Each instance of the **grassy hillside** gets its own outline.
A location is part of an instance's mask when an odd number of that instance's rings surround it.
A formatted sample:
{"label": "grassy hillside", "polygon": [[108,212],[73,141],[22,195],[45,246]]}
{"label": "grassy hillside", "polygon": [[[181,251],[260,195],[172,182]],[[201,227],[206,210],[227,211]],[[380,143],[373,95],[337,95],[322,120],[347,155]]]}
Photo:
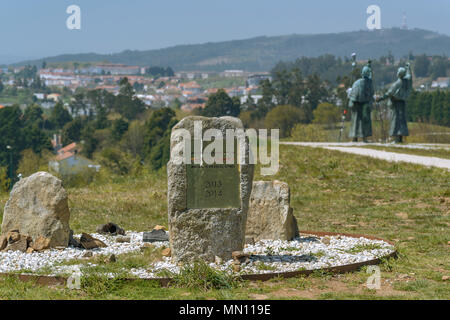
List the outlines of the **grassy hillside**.
{"label": "grassy hillside", "polygon": [[391,51],[396,58],[406,55],[411,51],[415,54],[445,54],[450,55],[450,37],[432,32],[418,29],[408,30],[394,28],[374,31],[359,31],[330,34],[304,35],[295,34],[291,35],[267,37],[265,36],[242,40],[188,45],[181,45],[158,50],[138,51],[127,50],[120,53],[102,55],[93,53],[79,54],[68,54],[20,63],[24,64],[29,63],[40,66],[44,60],[48,63],[74,61],[84,62],[105,61],[144,66],[170,66],[176,70],[190,70],[221,71],[234,68],[243,69],[251,71],[268,71],[279,61],[290,61],[302,56],[314,57],[326,54],[332,54],[336,56],[350,56],[352,52],[357,52],[360,59],[377,58]]}
{"label": "grassy hillside", "polygon": [[[241,282],[235,283],[230,288],[203,290],[198,288],[176,287],[162,288],[149,281],[128,282],[117,279],[105,281],[101,278],[92,277],[82,278],[82,290],[74,291],[59,287],[39,287],[32,284],[18,282],[14,277],[0,278],[0,297],[4,299],[32,298],[41,299],[209,299],[341,299],[345,298],[380,299],[450,299],[450,288],[443,276],[450,275],[448,253],[450,242],[448,230],[450,223],[450,187],[448,171],[409,164],[396,164],[365,157],[326,150],[282,145],[280,149],[281,157],[279,174],[270,178],[288,182],[291,189],[291,206],[302,230],[312,230],[357,233],[378,236],[395,242],[400,258],[386,261],[381,265],[381,290],[369,290],[364,286],[369,275],[366,270],[337,276],[317,273],[312,276],[289,279],[277,279],[262,283]],[[143,173],[136,177],[120,177],[104,175],[90,186],[68,189],[71,212],[71,227],[77,232],[85,231],[92,232],[97,224],[114,221],[128,230],[149,230],[156,224],[167,225],[166,200],[166,173],[162,171],[156,173]],[[121,265],[142,266],[155,257],[157,252],[118,256],[118,261]],[[8,197],[3,193],[0,197],[0,213]],[[110,263],[95,260],[104,268],[113,268]],[[257,168],[255,180],[262,179]]]}

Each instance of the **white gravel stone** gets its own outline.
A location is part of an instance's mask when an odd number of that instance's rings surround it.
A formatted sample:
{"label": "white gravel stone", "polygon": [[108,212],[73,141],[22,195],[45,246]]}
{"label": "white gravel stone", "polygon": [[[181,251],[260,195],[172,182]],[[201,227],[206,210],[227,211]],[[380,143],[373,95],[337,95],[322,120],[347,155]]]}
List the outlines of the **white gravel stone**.
{"label": "white gravel stone", "polygon": [[[98,248],[90,250],[69,247],[62,250],[51,249],[40,252],[34,252],[30,254],[17,251],[0,252],[0,273],[7,273],[21,270],[33,272],[45,267],[51,267],[56,264],[65,261],[76,259],[82,259],[84,254],[88,251],[92,251],[93,256],[100,255],[116,254],[117,255],[140,250],[143,245],[142,239],[143,233],[130,231],[126,234],[131,237],[131,241],[128,243],[115,243],[115,236],[107,236],[99,234],[90,234],[94,237],[104,242],[109,246],[105,248]],[[167,246],[169,242],[156,242],[152,243],[155,247]],[[79,237],[81,235],[75,235]]]}
{"label": "white gravel stone", "polygon": [[[390,254],[395,250],[393,246],[385,241],[368,239],[363,237],[355,238],[344,236],[327,236],[330,244],[325,244],[320,240],[324,238],[308,235],[303,235],[291,241],[273,240],[262,240],[254,244],[245,246],[244,252],[250,255],[249,263],[241,265],[240,274],[255,274],[296,271],[301,270],[311,270],[346,265],[376,259]],[[51,275],[72,273],[74,269],[83,270],[87,265],[63,266],[57,266],[58,263],[75,259],[81,259],[86,250],[75,248],[67,248],[63,250],[50,250],[28,254],[20,252],[0,252],[0,273],[6,273],[19,271],[36,272],[45,267],[51,269]],[[93,256],[115,254],[116,256],[125,253],[139,251],[143,245],[142,238],[142,232],[127,231],[127,235],[131,237],[130,243],[116,243],[114,237],[97,234],[91,234],[106,243],[109,247],[93,249]],[[126,270],[131,276],[141,278],[156,278],[164,276],[162,272],[178,273],[181,268],[173,263],[170,257],[163,257],[162,261],[151,264],[146,268],[137,268]],[[232,259],[219,264],[210,262],[210,266],[219,270],[232,272]],[[167,246],[169,242],[154,242],[154,247],[160,247]],[[96,266],[93,264],[88,262],[88,266]]]}

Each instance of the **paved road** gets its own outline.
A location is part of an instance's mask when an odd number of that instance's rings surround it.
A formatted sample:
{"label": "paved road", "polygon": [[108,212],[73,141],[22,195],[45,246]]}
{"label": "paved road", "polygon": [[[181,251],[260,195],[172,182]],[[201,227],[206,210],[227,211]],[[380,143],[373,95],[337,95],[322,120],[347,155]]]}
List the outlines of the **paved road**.
{"label": "paved road", "polygon": [[[322,143],[300,142],[281,142],[280,144],[301,146],[318,147],[331,150],[361,155],[394,162],[405,162],[442,168],[450,170],[450,160],[434,157],[421,156],[376,150],[358,147],[353,146],[368,146],[372,145],[385,146],[390,146],[392,145],[376,144],[348,143]],[[442,146],[430,145],[418,145],[411,144],[407,145],[394,145],[395,147],[400,146],[404,147],[409,146],[409,148],[431,149],[442,148]],[[448,145],[444,145],[443,148],[448,149]]]}

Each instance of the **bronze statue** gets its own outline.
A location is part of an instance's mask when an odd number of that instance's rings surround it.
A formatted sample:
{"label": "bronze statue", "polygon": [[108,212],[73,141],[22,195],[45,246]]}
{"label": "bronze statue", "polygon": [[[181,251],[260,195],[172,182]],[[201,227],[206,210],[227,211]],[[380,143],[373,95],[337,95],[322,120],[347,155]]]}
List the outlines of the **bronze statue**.
{"label": "bronze statue", "polygon": [[397,75],[398,79],[397,80],[382,97],[379,97],[375,100],[380,101],[390,98],[388,104],[391,108],[392,112],[392,117],[389,135],[395,138],[394,143],[403,143],[403,136],[408,136],[409,134],[406,116],[406,101],[412,89],[412,76],[409,62],[407,63],[405,68],[401,66],[398,70]]}
{"label": "bronze statue", "polygon": [[367,137],[372,136],[372,131],[371,114],[374,98],[373,100],[374,90],[372,80],[372,70],[370,60],[368,64],[362,68],[362,78],[358,79],[353,85],[349,97],[349,106],[351,110],[351,124],[349,136],[353,138],[353,142],[357,142],[358,138],[362,138],[363,142],[367,142]]}

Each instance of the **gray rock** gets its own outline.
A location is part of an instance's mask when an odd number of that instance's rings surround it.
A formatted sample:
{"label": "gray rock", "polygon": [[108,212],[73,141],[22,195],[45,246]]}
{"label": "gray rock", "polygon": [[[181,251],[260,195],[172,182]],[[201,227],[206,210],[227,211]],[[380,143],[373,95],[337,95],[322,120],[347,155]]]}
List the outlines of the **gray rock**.
{"label": "gray rock", "polygon": [[1,236],[0,234],[0,251],[4,250],[7,246],[8,244],[8,240],[6,236],[7,235],[2,234]]}
{"label": "gray rock", "polygon": [[120,227],[117,224],[110,222],[109,223],[100,225],[96,228],[97,233],[105,234],[118,235],[125,235],[125,230]]}
{"label": "gray rock", "polygon": [[234,261],[235,264],[241,264],[249,262],[249,254],[247,254],[242,251],[236,251],[232,252],[232,257]]}
{"label": "gray rock", "polygon": [[[248,164],[248,152],[245,156],[247,162],[239,166],[235,164],[227,166],[206,166],[198,167],[177,163],[173,156],[181,150],[184,142],[176,134],[175,129],[186,129],[194,138],[194,121],[202,121],[203,132],[207,129],[219,129],[225,139],[226,129],[244,129],[241,120],[231,117],[211,118],[197,117],[185,117],[172,129],[171,144],[171,158],[167,166],[168,178],[168,212],[170,245],[172,250],[172,256],[175,263],[182,262],[190,262],[200,259],[211,262],[215,262],[216,256],[224,260],[229,260],[233,251],[243,250],[245,239],[245,224],[252,185],[254,165]],[[198,183],[208,181],[208,175],[213,182],[221,181],[213,191],[214,199],[203,199],[201,193],[207,192],[207,188]],[[246,145],[248,151],[248,142],[246,138]],[[208,191],[208,197],[212,194]]]}
{"label": "gray rock", "polygon": [[70,229],[69,224],[70,215],[67,194],[62,186],[62,182],[58,179],[50,174],[45,172],[38,172],[26,178],[22,179],[15,184],[9,199],[5,205],[2,226],[2,233],[6,233],[11,230],[19,230],[21,234],[29,235],[34,241],[40,236],[50,239],[50,247],[63,246],[68,247]]}
{"label": "gray rock", "polygon": [[127,236],[120,236],[116,237],[116,242],[119,243],[127,243],[131,242],[131,237]]}
{"label": "gray rock", "polygon": [[92,249],[101,247],[103,248],[108,246],[102,241],[93,237],[90,235],[86,233],[82,233],[81,237],[80,238],[80,242],[83,248],[88,249]]}
{"label": "gray rock", "polygon": [[5,251],[17,251],[26,252],[26,251],[31,240],[31,238],[25,235],[20,235],[19,239],[18,240],[13,242],[9,242],[7,247],[6,247]]}
{"label": "gray rock", "polygon": [[83,248],[83,247],[80,242],[79,239],[75,238],[73,234],[73,230],[70,230],[69,239],[69,246],[72,247],[79,248]]}
{"label": "gray rock", "polygon": [[290,206],[290,191],[287,183],[279,181],[254,181],[252,192],[250,199],[250,208],[247,219],[246,234],[249,237],[253,237],[256,242],[263,239],[278,240],[291,240],[299,235],[297,222],[293,214],[293,210]]}
{"label": "gray rock", "polygon": [[144,232],[143,235],[143,242],[150,242],[165,241],[169,241],[169,237],[165,231],[160,229],[161,230],[157,230],[155,229],[150,232]]}

